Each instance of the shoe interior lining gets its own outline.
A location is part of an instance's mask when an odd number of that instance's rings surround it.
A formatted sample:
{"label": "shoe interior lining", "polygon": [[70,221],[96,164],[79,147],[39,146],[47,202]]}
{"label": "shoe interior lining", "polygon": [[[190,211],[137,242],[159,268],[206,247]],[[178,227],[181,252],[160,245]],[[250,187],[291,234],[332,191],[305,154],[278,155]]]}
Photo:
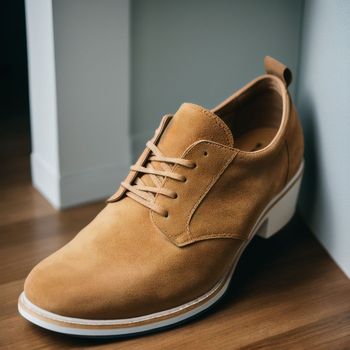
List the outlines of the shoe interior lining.
{"label": "shoe interior lining", "polygon": [[275,80],[268,77],[257,82],[240,95],[214,112],[229,126],[235,141],[235,147],[244,151],[253,152],[264,148],[269,145],[277,134],[282,119],[283,107],[282,98],[280,88]]}

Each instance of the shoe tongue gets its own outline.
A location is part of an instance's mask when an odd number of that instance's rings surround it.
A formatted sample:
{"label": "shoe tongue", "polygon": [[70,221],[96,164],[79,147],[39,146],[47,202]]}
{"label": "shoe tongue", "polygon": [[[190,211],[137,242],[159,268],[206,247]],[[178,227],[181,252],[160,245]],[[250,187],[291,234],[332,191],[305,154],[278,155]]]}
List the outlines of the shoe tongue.
{"label": "shoe tongue", "polygon": [[196,141],[203,140],[213,141],[224,145],[233,147],[234,143],[232,133],[224,122],[220,118],[210,111],[200,106],[189,103],[183,103],[173,117],[169,124],[166,128],[158,143],[159,150],[167,157],[180,157],[187,148]]}
{"label": "shoe tongue", "polygon": [[[161,136],[157,146],[163,155],[167,157],[180,157],[188,147],[196,141],[203,140],[213,141],[224,145],[233,147],[234,143],[232,133],[224,122],[212,112],[197,105],[189,103],[182,104],[169,123]],[[143,174],[140,179],[147,186],[153,186],[155,185],[151,178],[148,174]],[[154,162],[150,161],[146,167],[150,166],[158,170],[163,170],[162,165],[158,162]]]}

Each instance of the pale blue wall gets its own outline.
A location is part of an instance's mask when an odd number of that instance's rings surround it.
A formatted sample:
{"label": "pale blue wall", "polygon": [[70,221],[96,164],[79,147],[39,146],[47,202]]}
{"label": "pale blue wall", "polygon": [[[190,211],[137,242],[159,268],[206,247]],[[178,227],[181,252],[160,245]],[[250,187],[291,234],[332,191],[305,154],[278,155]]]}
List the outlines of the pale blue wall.
{"label": "pale blue wall", "polygon": [[303,0],[178,0],[132,0],[132,65],[131,112],[131,131],[134,143],[134,156],[143,148],[146,140],[151,137],[162,115],[174,112],[182,101],[194,102],[211,108],[228,96],[235,90],[257,76],[263,73],[263,57],[268,54],[275,56],[296,71],[299,53],[300,26]]}
{"label": "pale blue wall", "polygon": [[301,200],[301,207],[305,218],[316,235],[334,259],[350,277],[350,230],[349,226],[350,210],[350,64],[350,0],[307,0],[305,4],[299,79],[298,90],[298,103],[299,111],[303,121],[306,139],[306,170]]}

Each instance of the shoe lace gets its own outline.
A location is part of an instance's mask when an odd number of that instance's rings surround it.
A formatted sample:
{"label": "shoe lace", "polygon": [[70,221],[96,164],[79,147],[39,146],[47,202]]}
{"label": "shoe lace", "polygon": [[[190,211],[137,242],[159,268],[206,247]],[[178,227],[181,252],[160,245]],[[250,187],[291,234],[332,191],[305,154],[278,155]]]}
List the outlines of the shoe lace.
{"label": "shoe lace", "polygon": [[[177,193],[169,189],[162,187],[163,181],[168,178],[181,182],[186,182],[186,176],[172,172],[172,168],[169,164],[178,165],[188,168],[195,168],[196,164],[193,161],[181,158],[165,157],[158,148],[152,141],[148,141],[146,147],[152,152],[148,159],[147,167],[139,165],[134,165],[130,167],[130,170],[138,172],[138,176],[133,185],[124,181],[120,185],[127,190],[126,195],[139,203],[165,217],[168,217],[168,211],[154,202],[157,194],[166,196],[173,199],[177,198]],[[149,174],[155,186],[148,186],[144,184],[139,174]],[[159,162],[163,170],[158,170],[153,167],[151,162]]]}

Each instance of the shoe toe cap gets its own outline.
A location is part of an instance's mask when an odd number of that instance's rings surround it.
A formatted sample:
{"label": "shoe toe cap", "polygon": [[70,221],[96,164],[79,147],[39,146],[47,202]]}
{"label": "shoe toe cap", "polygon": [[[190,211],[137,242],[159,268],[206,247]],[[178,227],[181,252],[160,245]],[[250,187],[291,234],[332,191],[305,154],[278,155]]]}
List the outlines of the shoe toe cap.
{"label": "shoe toe cap", "polygon": [[69,308],[68,301],[69,288],[65,279],[60,272],[60,269],[50,262],[51,256],[41,262],[36,266],[35,266],[26,279],[24,285],[24,293],[28,300],[38,307],[48,311],[62,315],[65,315],[68,308]]}

